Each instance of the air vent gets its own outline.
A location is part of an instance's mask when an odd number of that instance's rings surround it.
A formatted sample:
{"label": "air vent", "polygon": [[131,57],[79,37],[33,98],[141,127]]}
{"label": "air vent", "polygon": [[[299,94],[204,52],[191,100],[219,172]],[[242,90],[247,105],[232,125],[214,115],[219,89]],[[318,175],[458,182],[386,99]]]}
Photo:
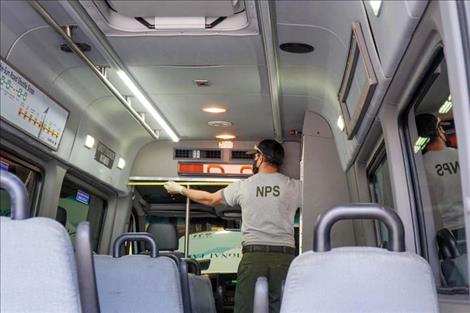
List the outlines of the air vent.
{"label": "air vent", "polygon": [[211,149],[202,150],[196,149],[175,149],[174,152],[174,159],[203,159],[220,160],[222,155],[221,150]]}
{"label": "air vent", "polygon": [[184,149],[175,149],[174,152],[174,159],[187,159],[192,157],[192,151],[194,150]]}
{"label": "air vent", "polygon": [[231,159],[234,160],[252,160],[253,158],[253,156],[246,153],[249,151],[232,150],[231,153]]}

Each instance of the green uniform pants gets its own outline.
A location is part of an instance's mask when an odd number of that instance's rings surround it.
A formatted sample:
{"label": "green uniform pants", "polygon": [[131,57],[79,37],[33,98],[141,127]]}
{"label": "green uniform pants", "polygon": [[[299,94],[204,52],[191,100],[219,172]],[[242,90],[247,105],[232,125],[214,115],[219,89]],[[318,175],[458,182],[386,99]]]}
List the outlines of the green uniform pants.
{"label": "green uniform pants", "polygon": [[282,281],[286,279],[289,266],[294,257],[293,255],[278,253],[250,252],[244,254],[238,268],[238,283],[236,288],[235,301],[235,313],[253,313],[254,290],[257,278],[261,276],[267,277],[269,284],[269,313],[278,313],[280,310]]}

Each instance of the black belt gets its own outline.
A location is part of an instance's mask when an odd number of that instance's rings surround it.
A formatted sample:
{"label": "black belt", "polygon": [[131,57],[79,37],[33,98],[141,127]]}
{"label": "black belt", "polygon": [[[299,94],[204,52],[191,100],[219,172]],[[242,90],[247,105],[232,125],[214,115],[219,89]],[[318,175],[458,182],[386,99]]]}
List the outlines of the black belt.
{"label": "black belt", "polygon": [[281,246],[261,245],[247,245],[242,247],[242,253],[253,252],[277,253],[290,254],[294,255],[293,254],[295,253],[295,249],[291,247],[285,246]]}

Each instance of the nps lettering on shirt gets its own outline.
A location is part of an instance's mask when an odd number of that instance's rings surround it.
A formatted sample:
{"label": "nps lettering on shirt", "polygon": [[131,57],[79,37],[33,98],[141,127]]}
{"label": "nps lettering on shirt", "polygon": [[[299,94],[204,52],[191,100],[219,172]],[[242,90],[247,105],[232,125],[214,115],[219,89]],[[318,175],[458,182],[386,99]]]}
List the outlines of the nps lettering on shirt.
{"label": "nps lettering on shirt", "polygon": [[435,165],[436,173],[438,176],[451,175],[458,174],[459,170],[459,162],[457,161],[453,162],[450,162],[438,164]]}
{"label": "nps lettering on shirt", "polygon": [[280,194],[280,186],[276,186],[278,185],[274,186],[257,186],[256,189],[256,197],[267,197],[271,195],[275,197],[278,197]]}

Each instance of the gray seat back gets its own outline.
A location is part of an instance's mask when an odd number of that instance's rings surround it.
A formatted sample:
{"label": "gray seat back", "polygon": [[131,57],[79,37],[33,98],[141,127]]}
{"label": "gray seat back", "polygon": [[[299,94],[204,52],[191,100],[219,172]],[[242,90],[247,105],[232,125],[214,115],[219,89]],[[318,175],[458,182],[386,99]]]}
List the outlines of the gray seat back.
{"label": "gray seat back", "polygon": [[[338,207],[327,211],[319,217],[315,230],[314,251],[307,252],[297,257],[290,266],[285,286],[281,309],[281,313],[296,312],[439,312],[436,289],[432,272],[428,263],[418,255],[404,251],[404,239],[403,227],[399,218],[393,211],[370,205],[351,205],[353,206]],[[387,226],[391,238],[390,246],[391,252],[380,248],[364,247],[347,247],[330,250],[329,233],[334,223],[339,220],[348,218],[379,219]]]}
{"label": "gray seat back", "polygon": [[216,313],[216,309],[214,297],[212,291],[212,286],[209,278],[203,275],[188,274],[192,313]]}
{"label": "gray seat back", "polygon": [[114,256],[100,255],[95,255],[94,260],[99,299],[102,312],[150,312],[173,313],[184,313],[181,279],[178,262],[169,257],[158,257],[155,240],[149,235],[145,233],[153,248],[150,255],[134,255],[120,256],[120,244],[126,240],[138,240],[143,238],[144,233],[136,233],[142,237],[137,238],[135,233],[122,235],[116,241],[114,248]]}
{"label": "gray seat back", "polygon": [[64,227],[54,220],[47,218],[28,218],[28,208],[26,191],[22,182],[15,175],[1,170],[0,181],[0,187],[10,193],[11,205],[11,218],[0,216],[0,312],[81,312],[79,292],[76,271],[76,265],[72,246],[68,235]]}
{"label": "gray seat back", "polygon": [[328,252],[307,252],[297,257],[290,266],[285,287],[281,312],[427,312],[438,312],[437,298],[433,275],[429,266],[425,260],[414,254],[406,252],[397,253],[378,248],[360,247],[335,248]]}
{"label": "gray seat back", "polygon": [[158,246],[160,251],[174,251],[178,250],[178,242],[176,226],[170,223],[155,223],[148,226],[147,232],[151,234],[156,238],[158,242]]}

